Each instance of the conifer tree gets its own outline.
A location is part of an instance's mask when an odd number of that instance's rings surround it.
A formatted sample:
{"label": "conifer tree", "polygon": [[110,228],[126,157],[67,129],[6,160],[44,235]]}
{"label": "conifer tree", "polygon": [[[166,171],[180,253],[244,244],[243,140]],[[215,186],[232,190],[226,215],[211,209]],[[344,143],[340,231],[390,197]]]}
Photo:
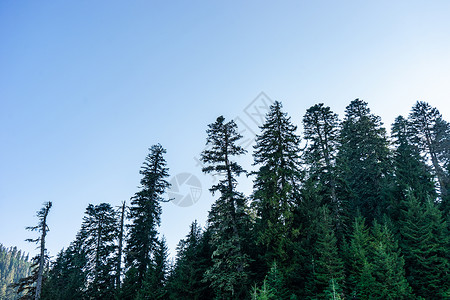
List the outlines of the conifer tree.
{"label": "conifer tree", "polygon": [[237,130],[237,126],[233,121],[225,122],[224,116],[220,116],[214,123],[210,124],[207,133],[207,145],[211,147],[201,153],[201,160],[205,165],[203,172],[220,176],[218,183],[210,188],[211,193],[219,192],[220,196],[212,206],[208,219],[209,227],[211,231],[211,244],[213,248],[212,267],[206,272],[205,277],[216,292],[216,299],[235,299],[243,296],[247,291],[246,287],[248,275],[249,256],[245,253],[244,244],[248,226],[248,217],[246,213],[246,200],[243,194],[236,190],[237,181],[236,177],[245,172],[242,168],[233,158],[247,152],[237,143],[241,136]]}
{"label": "conifer tree", "polygon": [[339,144],[339,133],[340,129],[338,115],[332,112],[330,108],[321,103],[309,108],[303,118],[304,138],[307,141],[308,145],[304,152],[304,161],[307,165],[308,177],[312,180],[320,182],[320,188],[319,193],[323,194],[326,203],[331,209],[333,224],[338,235],[342,235],[342,204],[337,195],[336,157]]}
{"label": "conifer tree", "polygon": [[440,195],[442,199],[447,199],[449,184],[450,186],[450,178],[445,172],[446,159],[448,155],[450,143],[450,125],[442,119],[442,116],[438,110],[427,103],[419,100],[413,107],[409,117],[411,129],[415,137],[414,141],[415,141],[427,158],[431,160],[432,166],[440,188]]}
{"label": "conifer tree", "polygon": [[393,235],[386,225],[379,225],[376,221],[372,230],[373,236],[373,242],[371,246],[371,254],[372,272],[374,280],[374,288],[372,297],[375,299],[410,299],[411,295],[411,289],[405,277],[404,260],[400,254],[400,250],[398,244]]}
{"label": "conifer tree", "polygon": [[449,279],[448,244],[448,236],[446,233],[446,223],[436,206],[432,201],[428,201],[422,206],[412,192],[409,192],[406,199],[400,222],[400,231],[401,237],[400,244],[405,258],[406,274],[408,281],[412,287],[415,294],[430,299],[442,299],[442,297],[448,296],[450,277]]}
{"label": "conifer tree", "polygon": [[43,295],[42,299],[51,300],[74,300],[86,298],[86,287],[88,286],[87,275],[87,268],[88,256],[85,249],[81,235],[79,233],[76,238],[66,250],[61,250],[56,259],[52,264],[48,274],[48,277],[43,287]]}
{"label": "conifer tree", "polygon": [[164,236],[163,238],[157,241],[157,246],[153,254],[153,258],[151,267],[147,271],[146,277],[143,283],[143,287],[138,293],[136,300],[153,299],[157,300],[162,299],[167,299],[168,297],[166,286],[167,279],[168,273],[168,250]]}
{"label": "conifer tree", "polygon": [[118,231],[117,218],[116,213],[110,204],[104,203],[95,206],[91,204],[87,207],[80,232],[80,237],[83,242],[83,246],[87,255],[86,275],[89,282],[87,296],[96,299],[101,299],[112,298],[115,290],[115,281],[114,283],[116,265],[114,255],[116,251],[116,238]]}
{"label": "conifer tree", "polygon": [[260,288],[254,288],[252,294],[252,299],[260,300],[264,299],[271,300],[269,299],[275,300],[279,300],[292,299],[288,289],[287,290],[286,283],[284,277],[277,264],[276,261],[274,261]]}
{"label": "conifer tree", "polygon": [[340,135],[340,147],[337,159],[339,166],[339,171],[341,179],[345,184],[348,193],[342,196],[348,199],[347,213],[350,214],[350,220],[356,215],[356,211],[359,210],[363,217],[370,221],[374,218],[381,218],[387,207],[385,194],[389,175],[389,155],[388,142],[386,136],[386,132],[382,125],[380,117],[371,114],[366,102],[356,99],[347,106],[345,118],[342,124],[342,129]]}
{"label": "conifer tree", "polygon": [[407,191],[411,188],[415,196],[423,202],[429,197],[433,197],[435,194],[435,188],[429,168],[425,163],[420,155],[420,150],[413,142],[415,135],[411,128],[410,122],[401,116],[395,118],[395,122],[392,126],[392,135],[394,144],[396,147],[394,154],[394,169],[397,187],[398,191],[396,196],[404,199]]}
{"label": "conifer tree", "polygon": [[325,299],[330,293],[334,295],[340,295],[342,292],[341,287],[343,286],[344,276],[344,265],[338,254],[337,241],[334,232],[328,208],[324,206],[320,210],[321,222],[316,223],[318,224],[317,232],[318,236],[314,251],[314,261],[313,272],[316,296],[321,299]]}
{"label": "conifer tree", "polygon": [[42,284],[43,282],[44,268],[48,259],[45,246],[45,240],[47,233],[49,230],[47,223],[47,219],[50,209],[52,206],[52,202],[45,202],[43,208],[37,212],[37,215],[39,222],[37,226],[27,227],[28,230],[35,231],[39,231],[41,235],[35,239],[27,239],[27,241],[39,244],[38,250],[41,252],[33,258],[32,272],[30,276],[20,279],[18,283],[13,286],[18,287],[17,292],[18,294],[23,293],[20,299],[32,299],[39,300],[41,297]]}
{"label": "conifer tree", "polygon": [[369,230],[365,224],[365,218],[358,216],[354,219],[352,231],[348,245],[343,249],[346,257],[347,283],[347,293],[352,297],[364,299],[369,299],[373,293],[373,288],[376,280],[373,277],[373,270],[369,259],[370,255],[370,244],[372,243],[372,239],[370,235]]}
{"label": "conifer tree", "polygon": [[286,113],[282,111],[282,104],[277,101],[271,106],[265,122],[261,127],[262,132],[256,139],[254,158],[254,165],[259,166],[254,184],[253,204],[256,208],[258,218],[257,228],[258,232],[257,243],[264,246],[266,263],[270,264],[274,259],[281,262],[287,260],[286,246],[288,242],[293,220],[293,209],[295,200],[298,195],[300,177],[301,173],[299,163],[299,145],[300,139],[296,134],[297,127],[293,125]]}
{"label": "conifer tree", "polygon": [[166,179],[168,176],[168,170],[164,156],[166,150],[159,144],[151,147],[140,172],[143,177],[141,181],[141,190],[132,197],[128,216],[131,221],[129,228],[129,236],[126,248],[126,265],[128,269],[125,280],[128,285],[122,289],[122,297],[129,299],[133,299],[141,287],[148,270],[152,264],[152,255],[157,247],[157,228],[160,224],[161,207],[160,202],[165,201],[162,197],[169,185]]}
{"label": "conifer tree", "polygon": [[177,252],[176,261],[169,278],[168,285],[170,299],[190,299],[199,300],[212,298],[212,292],[203,278],[205,271],[211,267],[210,261],[212,253],[209,243],[209,230],[203,232],[195,220],[190,226],[190,230],[186,238],[181,240],[177,247]]}

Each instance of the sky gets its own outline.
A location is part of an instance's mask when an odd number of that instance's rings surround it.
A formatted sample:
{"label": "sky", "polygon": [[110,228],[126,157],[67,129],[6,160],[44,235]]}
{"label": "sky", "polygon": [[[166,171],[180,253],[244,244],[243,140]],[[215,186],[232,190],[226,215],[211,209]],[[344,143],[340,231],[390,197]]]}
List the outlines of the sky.
{"label": "sky", "polygon": [[[343,118],[346,105],[356,98],[367,101],[372,112],[381,117],[388,130],[397,115],[407,115],[416,101],[426,101],[440,110],[446,120],[450,120],[450,1],[110,1],[0,1],[0,243],[8,247],[16,246],[34,256],[36,248],[23,240],[36,237],[36,233],[26,231],[24,227],[37,225],[36,213],[46,201],[54,202],[48,220],[47,248],[52,256],[71,243],[79,229],[87,205],[106,202],[117,207],[139,190],[140,170],[150,146],[159,143],[165,148],[171,183],[183,183],[184,177],[193,180],[170,192],[181,202],[163,203],[162,223],[159,232],[166,237],[172,256],[179,240],[187,234],[191,222],[196,220],[205,225],[209,208],[215,199],[208,191],[215,179],[203,174],[196,160],[205,146],[207,126],[222,114],[227,120],[235,119],[247,142],[252,140],[270,101],[280,100],[301,135],[301,121],[306,109],[317,103],[324,103]],[[245,168],[251,169],[252,144],[244,142],[249,154],[239,159]],[[241,178],[238,188],[248,196],[251,192],[251,178]],[[190,194],[192,185],[196,190],[192,203],[177,197]]]}

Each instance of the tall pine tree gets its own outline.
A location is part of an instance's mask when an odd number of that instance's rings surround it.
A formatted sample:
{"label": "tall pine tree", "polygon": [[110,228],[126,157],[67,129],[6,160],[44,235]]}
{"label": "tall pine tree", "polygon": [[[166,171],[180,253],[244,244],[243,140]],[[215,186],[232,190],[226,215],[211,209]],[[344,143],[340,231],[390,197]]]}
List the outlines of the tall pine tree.
{"label": "tall pine tree", "polygon": [[80,236],[83,242],[83,246],[87,255],[86,275],[89,282],[87,296],[96,299],[104,299],[113,297],[115,290],[115,280],[116,260],[115,256],[116,248],[116,239],[118,232],[117,216],[115,210],[107,203],[102,203],[98,205],[89,205],[86,210],[80,232]]}
{"label": "tall pine tree", "polygon": [[149,149],[149,153],[140,172],[143,177],[141,181],[141,189],[131,200],[131,206],[129,210],[129,218],[132,222],[129,226],[129,236],[126,248],[126,265],[128,269],[124,283],[122,297],[129,299],[133,299],[141,288],[149,268],[152,266],[153,254],[157,247],[157,228],[160,224],[161,208],[160,202],[165,201],[162,197],[169,185],[166,179],[168,176],[168,170],[164,156],[166,150],[159,144],[153,146]]}
{"label": "tall pine tree", "polygon": [[347,213],[350,214],[350,221],[355,215],[358,209],[362,215],[370,221],[376,218],[381,218],[387,207],[385,192],[388,185],[389,169],[389,155],[388,142],[386,136],[386,132],[382,125],[380,117],[371,114],[366,102],[356,98],[347,106],[345,118],[342,124],[342,129],[340,135],[340,147],[338,156],[339,172],[342,180],[345,184],[347,193],[342,196],[348,199]]}
{"label": "tall pine tree", "polygon": [[288,258],[286,246],[291,238],[291,231],[293,223],[293,213],[295,200],[298,195],[301,173],[299,163],[299,146],[300,138],[296,134],[297,127],[293,125],[286,113],[282,111],[282,104],[277,101],[270,107],[265,123],[261,127],[262,132],[256,139],[254,158],[254,164],[260,168],[255,172],[256,177],[254,183],[253,204],[256,208],[257,218],[258,243],[264,247],[265,261],[268,266],[275,260],[284,263]]}
{"label": "tall pine tree", "polygon": [[245,172],[242,168],[233,158],[247,152],[237,143],[241,137],[237,130],[237,126],[234,121],[225,122],[224,116],[220,116],[214,123],[210,124],[207,133],[207,145],[211,147],[201,153],[201,160],[205,165],[203,172],[220,176],[218,183],[209,190],[214,194],[219,191],[220,196],[212,206],[208,219],[209,227],[211,231],[211,244],[213,248],[212,267],[206,272],[205,277],[215,290],[217,299],[233,299],[242,298],[247,291],[249,257],[244,248],[245,238],[248,233],[248,216],[246,212],[246,200],[243,194],[236,190],[238,176]]}

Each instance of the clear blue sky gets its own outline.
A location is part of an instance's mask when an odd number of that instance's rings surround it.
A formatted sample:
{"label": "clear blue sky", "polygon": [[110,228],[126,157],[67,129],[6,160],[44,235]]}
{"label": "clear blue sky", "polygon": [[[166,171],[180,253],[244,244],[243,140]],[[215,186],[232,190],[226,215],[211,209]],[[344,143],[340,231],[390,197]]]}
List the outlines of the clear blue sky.
{"label": "clear blue sky", "polygon": [[[450,120],[450,1],[253,1],[0,1],[0,242],[7,246],[15,245],[34,254],[34,246],[23,241],[33,236],[24,227],[36,224],[35,213],[46,200],[54,203],[49,219],[48,247],[52,256],[70,243],[79,229],[85,208],[90,203],[108,202],[115,206],[130,198],[139,188],[139,170],[150,146],[159,142],[165,147],[171,176],[186,171],[198,177],[204,186],[202,196],[195,205],[185,208],[169,203],[163,205],[161,233],[165,235],[172,250],[180,239],[187,233],[189,224],[196,218],[203,225],[213,199],[207,190],[212,178],[202,175],[193,158],[204,148],[206,126],[222,114],[228,119],[239,117],[245,121],[244,108],[262,91],[274,100],[280,100],[298,126],[307,107],[322,101],[342,116],[346,105],[355,98],[365,99],[375,114],[380,115],[388,128],[398,114],[406,115],[416,100],[423,100],[438,108],[446,119]],[[239,188],[248,194],[252,188],[249,180],[243,180]],[[249,154],[242,162],[248,167],[252,159]]]}

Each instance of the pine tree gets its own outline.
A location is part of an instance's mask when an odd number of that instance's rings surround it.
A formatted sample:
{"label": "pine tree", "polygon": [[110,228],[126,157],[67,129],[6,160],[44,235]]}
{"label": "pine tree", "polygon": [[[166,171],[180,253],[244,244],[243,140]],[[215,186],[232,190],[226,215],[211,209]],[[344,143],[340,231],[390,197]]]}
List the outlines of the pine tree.
{"label": "pine tree", "polygon": [[95,206],[91,204],[87,207],[79,235],[83,242],[83,246],[87,255],[86,275],[89,282],[87,296],[96,299],[101,299],[112,298],[115,291],[114,279],[115,275],[114,271],[116,267],[114,254],[116,250],[116,237],[118,233],[117,217],[116,213],[110,204],[104,203]]}
{"label": "pine tree", "polygon": [[24,253],[16,247],[7,248],[0,244],[0,299],[10,299],[12,300],[19,299],[21,295],[16,293],[15,289],[10,285],[16,283],[20,280],[19,279],[29,276],[30,272],[30,266],[31,264],[28,259],[28,255],[24,255]]}
{"label": "pine tree", "polygon": [[211,298],[212,294],[207,284],[202,278],[207,269],[211,267],[210,260],[212,254],[209,243],[209,231],[202,231],[196,220],[191,224],[189,233],[186,238],[181,240],[177,247],[177,252],[176,261],[169,278],[168,285],[170,299],[191,299],[198,300]]}
{"label": "pine tree", "polygon": [[208,219],[209,227],[211,231],[211,244],[213,248],[212,267],[206,272],[205,277],[215,290],[217,298],[238,298],[247,292],[246,286],[248,277],[247,269],[249,264],[249,258],[243,247],[248,226],[248,217],[245,211],[246,207],[245,198],[242,193],[236,191],[237,181],[236,177],[245,172],[239,164],[231,159],[246,152],[242,147],[237,144],[241,136],[237,131],[237,126],[233,121],[225,122],[224,116],[219,116],[215,123],[210,124],[207,133],[207,145],[211,147],[202,152],[201,159],[205,166],[202,172],[215,174],[221,177],[217,184],[212,186],[210,190],[213,194],[220,191],[220,196],[212,206]]}
{"label": "pine tree", "polygon": [[415,141],[427,158],[431,160],[432,166],[440,188],[440,195],[442,199],[447,199],[449,184],[450,186],[450,179],[445,172],[446,157],[448,158],[449,147],[450,143],[450,126],[447,122],[443,120],[441,115],[437,109],[430,106],[427,102],[418,101],[413,107],[409,117],[411,129],[415,137],[414,141]]}
{"label": "pine tree", "polygon": [[385,194],[389,175],[389,155],[388,142],[386,136],[386,132],[382,125],[380,117],[371,114],[366,102],[356,99],[347,106],[345,118],[342,124],[342,129],[340,135],[340,148],[337,160],[339,167],[340,178],[346,186],[347,193],[341,196],[348,199],[347,213],[350,214],[349,221],[355,216],[357,209],[369,222],[374,218],[381,218],[387,207]]}
{"label": "pine tree", "polygon": [[78,233],[76,238],[66,250],[61,250],[56,259],[52,264],[48,273],[48,277],[43,287],[43,295],[42,299],[51,300],[71,300],[84,299],[87,297],[86,292],[86,287],[88,286],[87,275],[87,270],[88,256],[85,249],[81,235]]}
{"label": "pine tree", "polygon": [[400,223],[400,231],[401,237],[400,244],[405,257],[406,275],[409,283],[412,287],[415,294],[430,299],[442,299],[448,293],[450,278],[449,279],[448,244],[448,236],[446,233],[446,223],[436,205],[431,201],[421,205],[412,192],[408,193]]}
{"label": "pine tree", "polygon": [[392,126],[392,135],[394,144],[396,147],[394,154],[394,163],[396,183],[399,191],[396,195],[405,195],[408,189],[412,189],[415,196],[423,202],[429,197],[434,197],[435,193],[435,188],[429,168],[425,163],[421,157],[419,148],[413,142],[415,136],[411,129],[410,122],[401,116],[398,116]]}
{"label": "pine tree", "polygon": [[164,236],[163,238],[157,241],[157,246],[153,254],[153,259],[151,267],[147,271],[146,277],[143,283],[143,287],[138,293],[136,300],[153,299],[157,300],[162,299],[168,299],[166,285],[168,274],[168,250]]}
{"label": "pine tree", "polygon": [[334,232],[328,208],[325,206],[320,209],[321,220],[318,224],[317,232],[318,236],[314,251],[314,263],[313,272],[316,296],[321,299],[325,299],[330,292],[334,295],[338,295],[342,292],[340,287],[343,287],[344,275],[344,265],[338,254],[337,241]]}
{"label": "pine tree", "polygon": [[254,288],[252,295],[252,299],[256,299],[260,300],[264,299],[271,300],[269,299],[278,300],[291,299],[289,292],[286,286],[286,283],[284,277],[277,264],[275,260],[264,280],[261,288]]}
{"label": "pine tree", "polygon": [[369,259],[370,255],[370,244],[372,243],[372,239],[370,235],[369,230],[365,224],[365,219],[361,216],[357,216],[354,220],[352,231],[350,238],[349,244],[344,247],[344,251],[346,258],[347,286],[347,292],[349,296],[365,299],[371,299],[369,298],[373,293],[373,287],[375,283],[375,279],[373,277],[373,273],[372,266]]}
{"label": "pine tree", "polygon": [[404,260],[400,253],[399,247],[397,242],[393,235],[386,225],[380,225],[376,222],[373,228],[373,242],[371,246],[371,258],[374,282],[373,299],[410,299],[411,295],[411,289],[405,277]]}
{"label": "pine tree", "polygon": [[299,165],[299,145],[300,139],[296,134],[297,127],[293,125],[287,114],[283,112],[281,103],[277,101],[271,106],[265,122],[261,127],[262,132],[256,139],[254,158],[254,165],[259,166],[254,183],[253,205],[255,206],[258,218],[257,222],[258,238],[257,243],[264,246],[266,263],[270,264],[274,259],[284,263],[288,258],[286,246],[290,238],[290,230],[293,220],[293,210],[295,199],[298,194],[301,171]]}
{"label": "pine tree", "polygon": [[169,185],[166,179],[168,176],[168,169],[166,166],[166,162],[163,156],[167,151],[159,144],[153,146],[149,149],[149,153],[140,172],[143,177],[141,181],[142,188],[131,200],[131,206],[129,210],[129,218],[132,222],[129,226],[129,236],[126,248],[126,265],[128,269],[124,283],[128,284],[122,289],[122,297],[126,299],[132,299],[137,293],[141,287],[148,270],[152,264],[152,255],[157,247],[157,228],[160,224],[161,209],[160,202],[165,201],[162,197]]}
{"label": "pine tree", "polygon": [[49,230],[47,223],[47,219],[49,211],[52,206],[52,202],[46,202],[41,210],[37,211],[37,216],[39,220],[38,226],[27,227],[28,230],[34,231],[38,231],[41,233],[40,237],[33,239],[27,239],[27,241],[32,242],[39,244],[40,253],[33,258],[32,272],[30,276],[20,279],[18,283],[14,285],[18,288],[17,291],[18,294],[23,293],[20,299],[32,299],[39,300],[41,296],[42,285],[44,272],[44,268],[48,259],[46,252],[45,244],[45,240],[47,233]]}
{"label": "pine tree", "polygon": [[304,138],[307,141],[308,145],[304,152],[304,160],[308,169],[308,175],[312,180],[319,181],[321,189],[320,193],[324,195],[327,204],[331,209],[333,216],[333,223],[336,229],[340,232],[342,229],[341,211],[343,207],[337,197],[336,158],[339,141],[338,141],[340,129],[338,115],[332,112],[330,108],[321,103],[309,108],[303,118]]}

